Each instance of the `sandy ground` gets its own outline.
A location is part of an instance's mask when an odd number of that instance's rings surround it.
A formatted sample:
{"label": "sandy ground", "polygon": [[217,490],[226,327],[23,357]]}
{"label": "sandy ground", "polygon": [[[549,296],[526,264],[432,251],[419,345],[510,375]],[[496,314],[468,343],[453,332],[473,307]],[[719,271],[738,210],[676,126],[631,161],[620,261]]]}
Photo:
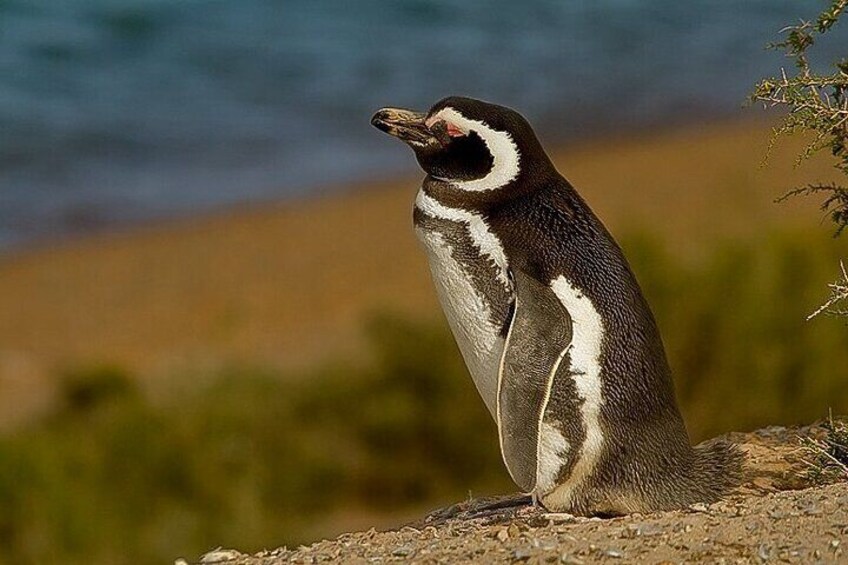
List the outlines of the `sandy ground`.
{"label": "sandy ground", "polygon": [[640,562],[662,564],[695,562],[724,563],[848,563],[848,482],[813,487],[799,449],[798,436],[822,434],[818,426],[796,429],[774,427],[747,434],[731,434],[727,437],[739,444],[748,455],[746,483],[727,499],[711,505],[696,504],[686,510],[605,519],[576,517],[564,514],[553,514],[527,507],[512,513],[472,518],[460,514],[447,520],[433,514],[419,522],[386,532],[373,530],[348,534],[295,549],[279,548],[249,556],[235,550],[219,549],[199,558],[201,564],[276,565],[287,563],[371,563],[394,562],[438,563],[621,563]]}
{"label": "sandy ground", "polygon": [[[152,225],[125,232],[66,242],[0,257],[0,430],[48,408],[52,381],[63,369],[113,364],[154,382],[182,372],[200,373],[227,363],[295,369],[339,355],[355,359],[363,353],[363,319],[381,310],[416,317],[440,318],[424,258],[411,230],[411,206],[419,179],[411,178],[347,188],[322,198]],[[610,137],[553,152],[558,166],[617,235],[636,229],[649,230],[673,250],[694,261],[719,240],[749,238],[774,226],[818,230],[826,238],[829,227],[815,225],[820,215],[811,199],[778,206],[771,202],[787,188],[800,183],[836,179],[831,162],[824,157],[793,170],[801,139],[780,144],[767,168],[760,167],[770,135],[767,124],[746,122],[705,125],[619,138]]]}

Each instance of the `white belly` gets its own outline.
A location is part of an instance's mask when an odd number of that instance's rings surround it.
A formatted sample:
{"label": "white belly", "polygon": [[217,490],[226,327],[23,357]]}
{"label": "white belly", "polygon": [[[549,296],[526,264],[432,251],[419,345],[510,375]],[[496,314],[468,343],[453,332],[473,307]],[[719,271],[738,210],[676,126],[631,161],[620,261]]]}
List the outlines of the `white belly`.
{"label": "white belly", "polygon": [[427,251],[431,273],[439,299],[455,339],[474,382],[488,409],[494,418],[496,410],[497,380],[499,365],[505,341],[500,335],[500,328],[491,321],[491,311],[483,295],[478,291],[469,275],[452,256],[450,247],[441,233],[416,229],[418,235]]}

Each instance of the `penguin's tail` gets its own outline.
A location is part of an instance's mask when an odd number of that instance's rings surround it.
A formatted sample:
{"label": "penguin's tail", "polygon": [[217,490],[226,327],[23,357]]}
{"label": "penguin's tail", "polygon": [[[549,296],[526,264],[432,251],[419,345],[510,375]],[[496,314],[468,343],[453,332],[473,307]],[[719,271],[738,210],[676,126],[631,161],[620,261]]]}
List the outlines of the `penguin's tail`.
{"label": "penguin's tail", "polygon": [[745,454],[737,445],[722,439],[712,439],[693,447],[694,455],[689,477],[693,485],[697,485],[695,489],[700,502],[708,503],[716,501],[725,496],[741,484],[744,478],[744,470]]}

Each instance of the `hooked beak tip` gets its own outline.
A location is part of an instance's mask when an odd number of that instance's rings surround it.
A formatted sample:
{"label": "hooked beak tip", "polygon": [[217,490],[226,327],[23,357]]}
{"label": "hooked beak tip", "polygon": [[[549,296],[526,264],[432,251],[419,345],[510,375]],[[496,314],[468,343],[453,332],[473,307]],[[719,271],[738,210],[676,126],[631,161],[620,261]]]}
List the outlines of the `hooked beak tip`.
{"label": "hooked beak tip", "polygon": [[407,143],[418,146],[426,145],[433,139],[432,134],[425,123],[425,114],[404,109],[388,107],[378,111],[371,117],[371,124],[382,131]]}
{"label": "hooked beak tip", "polygon": [[388,115],[385,110],[379,110],[372,116],[371,121],[371,125],[383,131],[388,132],[390,128],[389,124],[386,122]]}

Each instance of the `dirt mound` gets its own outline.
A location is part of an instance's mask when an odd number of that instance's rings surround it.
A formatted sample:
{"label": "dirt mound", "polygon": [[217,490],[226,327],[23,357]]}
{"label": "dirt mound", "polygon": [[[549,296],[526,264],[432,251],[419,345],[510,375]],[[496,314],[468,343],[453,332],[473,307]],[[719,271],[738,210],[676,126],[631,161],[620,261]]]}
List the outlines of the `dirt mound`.
{"label": "dirt mound", "polygon": [[[711,505],[697,504],[685,510],[605,519],[576,517],[566,514],[547,513],[531,506],[508,509],[493,507],[489,512],[479,512],[480,501],[470,501],[435,512],[418,523],[387,532],[368,531],[341,535],[336,539],[294,549],[282,548],[247,556],[234,550],[216,550],[201,557],[199,564],[275,565],[285,563],[320,563],[324,562],[369,563],[410,561],[425,563],[564,563],[629,562],[674,563],[706,560],[721,563],[757,563],[771,560],[804,563],[848,562],[843,544],[848,544],[848,482],[820,485],[814,483],[800,447],[800,437],[822,437],[826,432],[819,424],[802,428],[769,427],[752,433],[734,433],[724,437],[740,445],[747,455],[745,482],[730,498]],[[471,507],[479,508],[472,517],[468,514]]]}

